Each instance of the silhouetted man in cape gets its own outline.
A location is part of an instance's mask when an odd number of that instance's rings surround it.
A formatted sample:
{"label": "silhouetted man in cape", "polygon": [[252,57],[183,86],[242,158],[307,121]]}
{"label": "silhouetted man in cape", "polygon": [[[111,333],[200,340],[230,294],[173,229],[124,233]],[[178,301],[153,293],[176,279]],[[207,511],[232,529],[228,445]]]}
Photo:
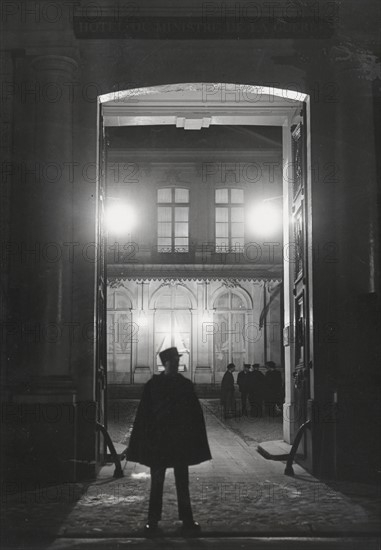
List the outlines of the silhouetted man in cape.
{"label": "silhouetted man in cape", "polygon": [[177,493],[179,518],[183,523],[183,533],[192,535],[200,531],[200,525],[194,521],[190,502],[188,466],[197,464],[211,459],[202,409],[195,393],[193,383],[178,373],[179,355],[177,348],[173,347],[160,352],[160,358],[165,369],[163,373],[154,376],[145,384],[142,397],[137,412],[127,452],[127,459],[151,467],[151,485],[148,516],[148,522],[145,527],[145,531],[148,536],[159,534],[158,523],[161,519],[163,487],[166,469],[173,466]]}

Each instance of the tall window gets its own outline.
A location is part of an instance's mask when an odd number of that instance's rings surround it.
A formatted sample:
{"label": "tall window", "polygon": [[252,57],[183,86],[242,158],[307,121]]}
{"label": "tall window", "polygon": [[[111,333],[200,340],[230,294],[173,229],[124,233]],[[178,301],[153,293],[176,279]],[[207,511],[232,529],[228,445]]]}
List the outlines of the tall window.
{"label": "tall window", "polygon": [[216,370],[220,372],[225,370],[228,363],[233,362],[239,367],[245,363],[248,355],[247,345],[250,340],[251,334],[247,334],[253,328],[248,325],[247,316],[248,312],[247,307],[241,297],[232,291],[228,290],[217,298],[214,304],[214,321],[219,330],[215,332],[213,339],[214,341],[214,359]]}
{"label": "tall window", "polygon": [[157,193],[157,240],[158,252],[189,252],[189,190],[184,188],[160,188]]}
{"label": "tall window", "polygon": [[191,302],[188,294],[183,288],[176,285],[170,285],[162,289],[155,303],[154,325],[156,360],[156,366],[159,371],[163,369],[159,354],[163,350],[170,347],[176,346],[182,355],[179,366],[180,371],[189,372],[190,365],[191,335],[192,320],[191,317]]}
{"label": "tall window", "polygon": [[224,252],[235,251],[243,249],[244,245],[244,192],[242,189],[230,188],[221,188],[215,190],[215,242],[216,252]]}

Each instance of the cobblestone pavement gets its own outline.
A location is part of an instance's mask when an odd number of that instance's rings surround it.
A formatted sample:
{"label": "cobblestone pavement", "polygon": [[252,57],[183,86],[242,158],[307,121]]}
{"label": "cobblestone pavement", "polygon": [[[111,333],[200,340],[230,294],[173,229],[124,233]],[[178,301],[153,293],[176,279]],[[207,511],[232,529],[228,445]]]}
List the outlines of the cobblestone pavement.
{"label": "cobblestone pavement", "polygon": [[[236,401],[236,413],[232,418],[224,419],[222,408],[218,399],[200,399],[206,423],[209,415],[216,417],[238,435],[240,435],[249,446],[257,446],[258,443],[265,441],[283,439],[283,421],[281,416],[277,416],[273,417],[265,416],[261,418],[245,417],[241,416],[240,411],[240,400]],[[108,411],[109,422],[108,429],[112,440],[117,443],[123,445],[127,444],[136,409],[139,402],[138,400],[114,400],[109,404]]]}
{"label": "cobblestone pavement", "polygon": [[[379,531],[379,501],[376,488],[357,484],[331,485],[318,480],[296,465],[294,478],[284,477],[284,462],[266,460],[256,452],[256,442],[281,437],[281,421],[277,419],[262,419],[254,423],[249,419],[231,419],[225,423],[213,411],[213,403],[203,402],[208,434],[213,460],[190,468],[190,487],[195,519],[201,523],[204,536],[260,535],[291,536],[349,536],[369,533],[376,536]],[[5,548],[13,540],[22,538],[26,541],[45,535],[52,541],[58,536],[64,539],[141,536],[141,529],[146,519],[150,479],[148,467],[133,463],[124,464],[124,478],[113,479],[113,465],[104,466],[97,480],[89,483],[66,484],[37,490],[3,494],[3,523],[8,529],[8,538],[3,538],[1,548]],[[168,470],[165,484],[162,528],[167,536],[178,536],[180,523],[177,519],[177,503],[172,469]],[[127,402],[113,418],[110,410],[110,431],[120,450],[125,446],[137,402]],[[59,548],[59,538],[52,548]]]}
{"label": "cobblestone pavement", "polygon": [[282,550],[358,550],[359,544],[363,544],[366,550],[380,550],[379,539],[369,538],[314,538],[304,537],[296,538],[286,537],[282,538],[268,537],[231,537],[221,538],[212,537],[193,540],[174,538],[150,540],[125,538],[124,539],[57,539],[48,550],[82,550],[86,549],[97,550],[110,550],[131,549],[142,550],[160,549],[167,550],[172,549],[193,550],[198,547],[207,550]]}

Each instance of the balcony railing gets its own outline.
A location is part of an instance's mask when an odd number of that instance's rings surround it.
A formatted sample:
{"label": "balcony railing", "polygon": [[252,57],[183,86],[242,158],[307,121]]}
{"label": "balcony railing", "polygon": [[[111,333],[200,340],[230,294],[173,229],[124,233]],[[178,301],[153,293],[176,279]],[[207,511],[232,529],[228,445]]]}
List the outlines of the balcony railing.
{"label": "balcony railing", "polygon": [[262,247],[257,243],[248,243],[246,246],[236,245],[231,246],[223,245],[216,246],[213,242],[206,242],[197,244],[192,244],[188,247],[170,248],[159,247],[156,245],[148,246],[144,246],[135,242],[125,243],[113,243],[108,245],[107,254],[107,263],[117,265],[153,263],[154,264],[230,264],[241,265],[246,264],[256,265],[263,264],[275,266],[281,266],[283,262],[282,254],[283,250],[280,244],[278,250],[270,252],[266,247]]}

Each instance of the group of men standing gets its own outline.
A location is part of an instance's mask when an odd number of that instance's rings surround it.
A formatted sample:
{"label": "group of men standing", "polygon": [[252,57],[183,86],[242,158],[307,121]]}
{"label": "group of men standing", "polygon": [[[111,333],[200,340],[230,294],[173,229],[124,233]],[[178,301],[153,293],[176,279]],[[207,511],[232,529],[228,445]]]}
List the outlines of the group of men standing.
{"label": "group of men standing", "polygon": [[[259,364],[244,364],[243,368],[238,374],[237,379],[237,383],[241,397],[241,414],[248,416],[248,402],[250,407],[250,415],[256,417],[262,417],[264,407],[266,414],[274,416],[274,415],[281,414],[283,401],[283,384],[281,375],[273,361],[265,362],[266,374],[261,373]],[[235,383],[233,373],[236,367],[232,362],[228,366],[221,383],[221,405],[222,403],[225,419],[236,414],[235,391]]]}

